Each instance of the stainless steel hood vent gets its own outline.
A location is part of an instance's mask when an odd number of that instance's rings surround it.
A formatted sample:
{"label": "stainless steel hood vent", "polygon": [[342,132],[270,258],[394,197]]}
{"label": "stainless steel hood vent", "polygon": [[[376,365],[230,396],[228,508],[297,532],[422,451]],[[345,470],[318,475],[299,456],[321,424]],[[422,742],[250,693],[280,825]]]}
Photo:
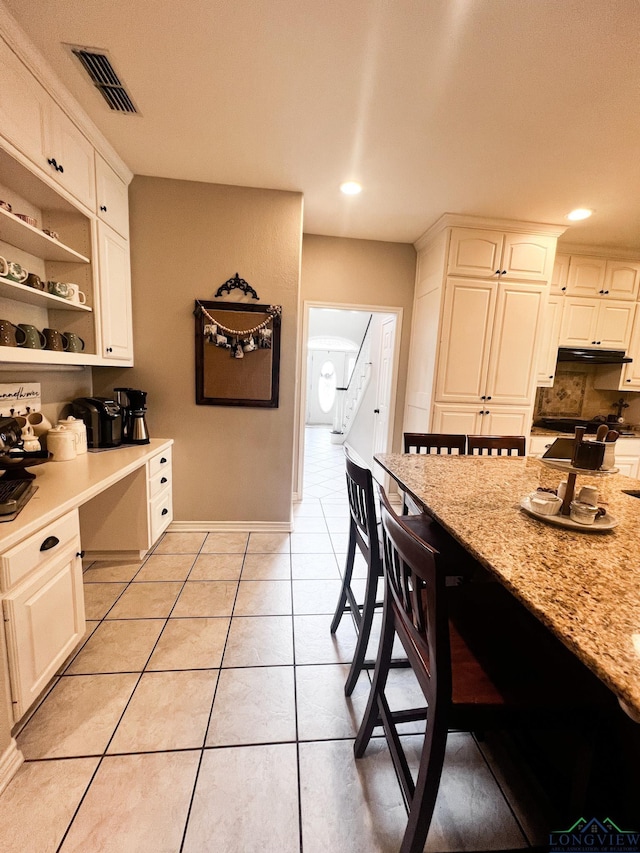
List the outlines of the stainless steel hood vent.
{"label": "stainless steel hood vent", "polygon": [[602,349],[594,350],[590,349],[566,348],[561,347],[558,351],[558,363],[563,362],[578,362],[590,364],[623,364],[632,362],[631,358],[626,356],[624,351],[618,350],[610,350]]}
{"label": "stainless steel hood vent", "polygon": [[94,48],[87,48],[71,45],[67,45],[73,55],[77,58],[95,86],[105,99],[111,110],[118,112],[130,114],[138,114],[138,111],[131,97],[125,88],[112,65],[106,51]]}

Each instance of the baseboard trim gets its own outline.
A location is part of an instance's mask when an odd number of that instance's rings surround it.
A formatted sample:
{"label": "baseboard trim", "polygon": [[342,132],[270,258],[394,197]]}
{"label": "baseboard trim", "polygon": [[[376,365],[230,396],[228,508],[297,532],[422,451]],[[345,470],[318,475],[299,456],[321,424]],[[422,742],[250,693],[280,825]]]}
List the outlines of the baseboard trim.
{"label": "baseboard trim", "polygon": [[127,562],[135,562],[143,559],[149,551],[131,550],[124,551],[84,551],[84,561],[104,561]]}
{"label": "baseboard trim", "polygon": [[0,758],[0,795],[11,781],[24,761],[24,757],[22,753],[18,748],[15,739],[12,738],[10,743]]}
{"label": "baseboard trim", "polygon": [[248,532],[271,533],[285,533],[292,532],[293,528],[292,522],[237,521],[174,521],[167,527],[167,532]]}

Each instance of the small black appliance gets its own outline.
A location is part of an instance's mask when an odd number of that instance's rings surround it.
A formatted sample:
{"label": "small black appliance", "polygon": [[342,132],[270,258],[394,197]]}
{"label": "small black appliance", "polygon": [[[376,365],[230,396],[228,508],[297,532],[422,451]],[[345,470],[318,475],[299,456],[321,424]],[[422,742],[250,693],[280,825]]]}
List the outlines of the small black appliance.
{"label": "small black appliance", "polygon": [[130,444],[148,444],[150,439],[145,417],[147,392],[139,389],[121,387],[113,389],[123,414],[123,442]]}
{"label": "small black appliance", "polygon": [[119,446],[122,442],[122,415],[119,404],[110,398],[102,397],[85,397],[74,400],[71,404],[71,415],[83,421],[87,430],[87,443],[89,448],[106,448]]}

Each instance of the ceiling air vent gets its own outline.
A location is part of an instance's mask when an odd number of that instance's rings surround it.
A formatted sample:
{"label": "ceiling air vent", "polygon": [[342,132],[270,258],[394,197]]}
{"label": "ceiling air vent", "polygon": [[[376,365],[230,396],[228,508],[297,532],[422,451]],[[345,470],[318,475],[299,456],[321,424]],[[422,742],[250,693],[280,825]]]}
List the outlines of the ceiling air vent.
{"label": "ceiling air vent", "polygon": [[133,100],[125,88],[112,65],[106,51],[95,48],[88,48],[71,45],[67,45],[73,54],[77,58],[95,86],[107,102],[111,110],[122,113],[139,114]]}

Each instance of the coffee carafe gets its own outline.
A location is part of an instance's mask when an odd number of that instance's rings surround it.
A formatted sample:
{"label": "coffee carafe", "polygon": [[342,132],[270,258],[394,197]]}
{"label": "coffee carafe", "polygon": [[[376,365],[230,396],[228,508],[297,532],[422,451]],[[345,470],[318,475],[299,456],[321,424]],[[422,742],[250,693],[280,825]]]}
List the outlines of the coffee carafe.
{"label": "coffee carafe", "polygon": [[114,388],[116,399],[122,410],[123,420],[123,442],[131,444],[148,444],[150,439],[145,417],[147,392],[139,389],[125,388]]}

